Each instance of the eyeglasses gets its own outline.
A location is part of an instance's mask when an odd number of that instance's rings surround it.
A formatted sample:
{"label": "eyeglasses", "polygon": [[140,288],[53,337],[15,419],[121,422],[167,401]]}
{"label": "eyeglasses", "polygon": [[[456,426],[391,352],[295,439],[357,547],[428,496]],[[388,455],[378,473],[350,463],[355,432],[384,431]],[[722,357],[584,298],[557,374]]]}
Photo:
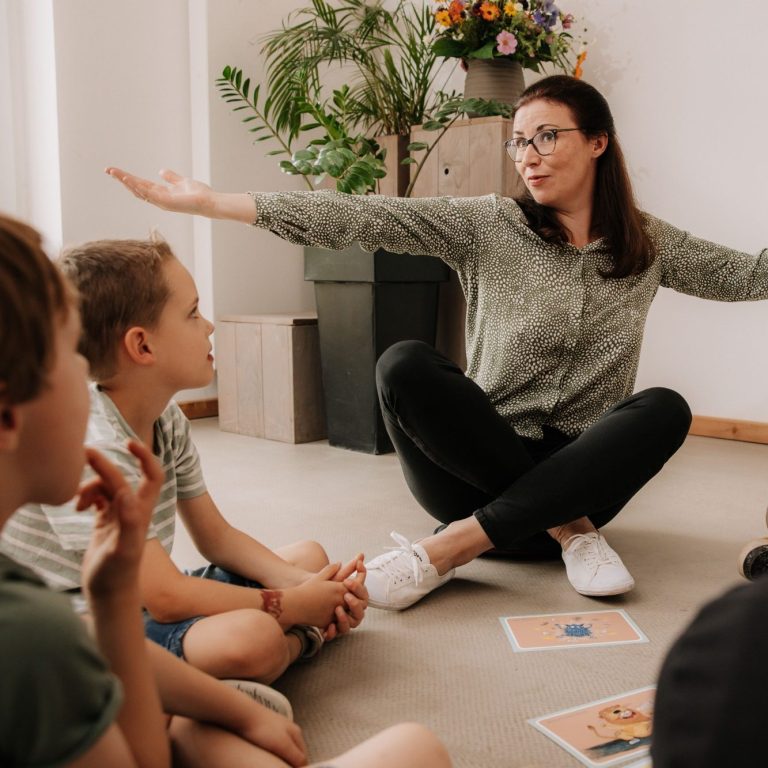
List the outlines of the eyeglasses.
{"label": "eyeglasses", "polygon": [[551,155],[555,151],[557,138],[557,134],[572,131],[580,131],[585,129],[579,128],[568,128],[564,129],[556,128],[542,130],[535,134],[532,138],[528,139],[521,137],[515,137],[503,142],[507,152],[514,162],[521,162],[525,151],[528,145],[532,145],[536,151],[541,156]]}

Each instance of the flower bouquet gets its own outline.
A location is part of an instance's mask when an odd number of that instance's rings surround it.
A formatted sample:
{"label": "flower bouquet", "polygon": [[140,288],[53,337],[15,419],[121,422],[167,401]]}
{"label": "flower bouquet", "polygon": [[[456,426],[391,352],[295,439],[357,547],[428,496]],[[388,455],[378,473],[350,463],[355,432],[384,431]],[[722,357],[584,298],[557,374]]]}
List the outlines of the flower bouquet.
{"label": "flower bouquet", "polygon": [[552,63],[562,70],[580,76],[586,50],[579,51],[574,69],[570,57],[575,42],[570,31],[574,22],[574,17],[561,11],[552,0],[522,0],[518,3],[511,0],[451,0],[439,4],[435,12],[436,31],[432,49],[437,56],[487,60],[501,58],[517,62],[524,68],[540,71],[541,63]]}

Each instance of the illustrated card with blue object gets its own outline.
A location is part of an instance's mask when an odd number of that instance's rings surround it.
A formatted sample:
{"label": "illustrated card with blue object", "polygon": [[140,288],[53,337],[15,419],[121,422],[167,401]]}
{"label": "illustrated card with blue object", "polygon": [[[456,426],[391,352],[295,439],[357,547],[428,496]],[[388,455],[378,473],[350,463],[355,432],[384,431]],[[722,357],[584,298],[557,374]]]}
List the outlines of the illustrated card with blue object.
{"label": "illustrated card with blue object", "polygon": [[649,640],[624,610],[598,610],[582,612],[550,614],[541,614],[500,617],[503,628],[515,652],[550,650],[588,646],[598,646],[640,643],[645,643]]}
{"label": "illustrated card with blue object", "polygon": [[[655,686],[650,686],[529,720],[528,722],[590,768],[621,765],[625,768],[627,762],[648,754],[651,743]],[[644,765],[642,761],[631,765]]]}

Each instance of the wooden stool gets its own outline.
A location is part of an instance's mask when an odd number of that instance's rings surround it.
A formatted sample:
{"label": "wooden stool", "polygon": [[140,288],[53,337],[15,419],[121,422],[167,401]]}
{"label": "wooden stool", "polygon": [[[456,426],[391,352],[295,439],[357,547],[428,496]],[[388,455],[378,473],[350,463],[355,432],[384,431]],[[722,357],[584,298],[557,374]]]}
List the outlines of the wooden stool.
{"label": "wooden stool", "polygon": [[321,378],[317,321],[316,313],[262,315],[228,315],[218,319],[215,331],[219,405],[219,426],[221,430],[293,443],[316,441],[327,437]]}

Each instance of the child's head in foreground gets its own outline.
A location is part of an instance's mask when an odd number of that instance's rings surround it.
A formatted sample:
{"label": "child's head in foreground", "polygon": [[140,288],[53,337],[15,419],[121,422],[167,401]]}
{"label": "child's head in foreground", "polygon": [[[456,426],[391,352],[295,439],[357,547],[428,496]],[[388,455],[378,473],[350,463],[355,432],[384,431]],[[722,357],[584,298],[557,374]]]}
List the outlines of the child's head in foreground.
{"label": "child's head in foreground", "polygon": [[179,390],[206,386],[213,378],[213,362],[209,338],[214,326],[199,313],[197,291],[191,275],[175,257],[169,245],[161,238],[146,240],[113,240],[93,241],[67,251],[62,257],[61,267],[79,292],[83,331],[80,349],[88,361],[92,378],[108,390],[135,385],[138,381],[169,398]]}
{"label": "child's head in foreground", "polygon": [[3,499],[0,509],[0,526],[15,508],[29,502],[60,504],[70,499],[77,489],[85,461],[83,442],[88,419],[89,403],[86,380],[87,366],[77,350],[80,328],[74,292],[44,252],[40,235],[35,230],[19,221],[0,215],[0,481]]}

